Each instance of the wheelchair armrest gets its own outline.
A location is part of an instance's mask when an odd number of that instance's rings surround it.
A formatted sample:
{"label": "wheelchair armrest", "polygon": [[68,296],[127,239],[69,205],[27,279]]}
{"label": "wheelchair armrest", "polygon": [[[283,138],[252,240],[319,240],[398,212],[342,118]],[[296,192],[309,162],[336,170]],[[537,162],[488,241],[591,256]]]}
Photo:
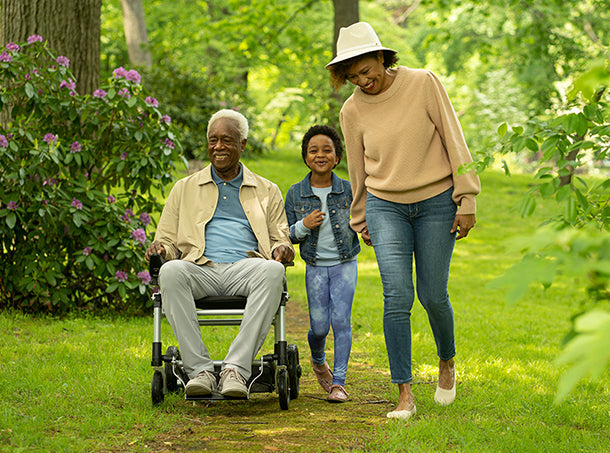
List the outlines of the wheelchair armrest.
{"label": "wheelchair armrest", "polygon": [[161,267],[165,261],[162,256],[158,253],[152,253],[150,257],[149,266],[149,275],[150,273],[152,283],[156,286],[159,274],[159,272]]}

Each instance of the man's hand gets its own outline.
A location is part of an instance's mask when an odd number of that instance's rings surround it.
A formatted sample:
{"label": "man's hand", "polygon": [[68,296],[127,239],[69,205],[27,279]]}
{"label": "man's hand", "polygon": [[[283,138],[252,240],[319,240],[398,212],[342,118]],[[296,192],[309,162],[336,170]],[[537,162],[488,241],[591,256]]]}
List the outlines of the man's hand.
{"label": "man's hand", "polygon": [[303,219],[303,225],[309,229],[313,229],[321,225],[325,215],[326,214],[318,209],[316,209]]}
{"label": "man's hand", "polygon": [[146,261],[150,261],[150,255],[153,253],[159,253],[163,259],[164,258],[165,258],[166,251],[163,245],[158,241],[154,241],[148,248],[145,253],[145,257]]}
{"label": "man's hand", "polygon": [[279,245],[273,252],[273,259],[284,264],[292,262],[294,258],[294,250],[289,247],[284,245]]}
{"label": "man's hand", "polygon": [[456,239],[458,240],[467,236],[469,232],[474,226],[476,222],[475,216],[474,214],[462,215],[458,214],[455,218],[452,228],[450,232],[452,233],[458,232]]}

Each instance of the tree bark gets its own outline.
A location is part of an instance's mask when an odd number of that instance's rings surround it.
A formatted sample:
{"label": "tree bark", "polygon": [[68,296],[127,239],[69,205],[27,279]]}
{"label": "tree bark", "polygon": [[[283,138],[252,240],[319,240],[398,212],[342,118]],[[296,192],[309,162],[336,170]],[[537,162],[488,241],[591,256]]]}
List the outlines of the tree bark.
{"label": "tree bark", "polygon": [[140,66],[148,68],[152,68],[152,55],[150,49],[143,6],[142,0],[121,0],[121,4],[123,12],[123,20],[125,36],[130,63],[135,66]]}
{"label": "tree bark", "polygon": [[336,56],[336,44],[339,34],[340,28],[348,26],[359,21],[359,5],[358,0],[333,0],[334,10],[334,29],[333,52],[333,56]]}
{"label": "tree bark", "polygon": [[101,5],[101,0],[2,0],[0,12],[0,47],[4,47],[9,42],[25,42],[29,36],[35,34],[39,35],[48,42],[49,47],[59,54],[67,57],[70,61],[70,68],[76,77],[77,91],[81,94],[91,93],[99,87],[100,65]]}

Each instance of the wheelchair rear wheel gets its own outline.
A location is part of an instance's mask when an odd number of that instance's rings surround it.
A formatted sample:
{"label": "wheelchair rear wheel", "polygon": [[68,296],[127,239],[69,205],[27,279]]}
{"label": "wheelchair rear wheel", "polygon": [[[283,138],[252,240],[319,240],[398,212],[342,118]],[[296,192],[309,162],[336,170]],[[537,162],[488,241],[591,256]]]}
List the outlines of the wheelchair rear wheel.
{"label": "wheelchair rear wheel", "polygon": [[298,398],[300,385],[299,382],[302,373],[300,364],[299,363],[299,358],[297,345],[293,344],[289,344],[287,349],[288,363],[288,374],[290,393],[290,399],[294,400]]}

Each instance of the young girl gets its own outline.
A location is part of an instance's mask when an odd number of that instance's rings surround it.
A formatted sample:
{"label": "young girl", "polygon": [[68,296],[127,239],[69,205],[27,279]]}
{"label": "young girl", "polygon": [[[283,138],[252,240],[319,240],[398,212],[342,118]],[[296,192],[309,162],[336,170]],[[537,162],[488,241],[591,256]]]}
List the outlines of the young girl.
{"label": "young girl", "polygon": [[[352,340],[351,325],[351,310],[357,279],[357,255],[360,250],[359,238],[349,225],[352,196],[350,183],[336,176],[332,171],[342,159],[343,145],[336,130],[327,126],[317,125],[310,128],[303,138],[301,148],[303,160],[311,171],[302,181],[291,186],[286,196],[286,209],[291,241],[300,244],[300,254],[306,265],[306,286],[310,318],[310,328],[308,335],[313,370],[320,384],[328,394],[328,402],[345,402],[349,396],[344,388]],[[325,359],[325,343],[331,324],[334,336],[334,367],[332,373]]]}

